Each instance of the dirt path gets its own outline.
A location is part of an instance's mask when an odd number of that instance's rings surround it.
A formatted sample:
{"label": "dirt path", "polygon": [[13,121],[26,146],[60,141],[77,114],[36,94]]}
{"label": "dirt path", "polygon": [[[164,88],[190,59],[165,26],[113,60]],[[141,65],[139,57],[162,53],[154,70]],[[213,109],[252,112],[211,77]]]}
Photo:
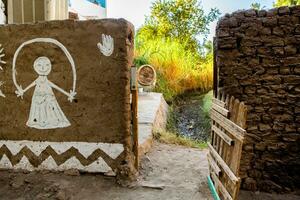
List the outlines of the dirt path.
{"label": "dirt path", "polygon": [[[51,200],[55,199],[62,200],[155,200],[212,200],[210,192],[207,186],[206,177],[208,173],[208,165],[206,159],[207,150],[201,150],[182,147],[178,146],[155,143],[153,148],[150,153],[143,158],[138,184],[131,188],[125,188],[120,186],[115,182],[115,178],[111,178],[100,175],[93,175],[89,174],[79,175],[75,173],[68,175],[61,173],[36,173],[38,172],[26,173],[22,172],[16,173],[5,171],[0,171],[0,200]],[[260,193],[242,192],[240,200],[296,200],[300,198],[293,195],[280,195]],[[161,189],[155,189],[142,186],[154,186],[161,187]]]}
{"label": "dirt path", "polygon": [[[57,174],[49,173],[38,173],[34,172],[30,173],[15,173],[4,171],[0,171],[0,200],[10,200],[14,199],[23,200],[46,199],[61,199],[84,200],[184,200],[202,200],[211,199],[206,183],[207,166],[206,157],[207,150],[202,151],[195,149],[155,143],[154,147],[150,153],[143,158],[139,180],[140,186],[136,186],[132,188],[123,188],[116,184],[114,178],[103,177],[102,175],[91,175],[69,176],[61,173]],[[142,185],[154,185],[164,187],[162,190],[143,187]]]}

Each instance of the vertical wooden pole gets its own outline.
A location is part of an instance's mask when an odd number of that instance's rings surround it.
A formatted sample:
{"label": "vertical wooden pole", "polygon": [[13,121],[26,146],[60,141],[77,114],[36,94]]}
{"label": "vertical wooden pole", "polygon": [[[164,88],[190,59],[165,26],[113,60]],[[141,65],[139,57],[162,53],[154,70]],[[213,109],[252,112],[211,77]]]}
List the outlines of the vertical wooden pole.
{"label": "vertical wooden pole", "polygon": [[8,24],[12,24],[14,20],[14,15],[13,11],[14,13],[13,6],[13,0],[8,0],[7,5],[7,20]]}
{"label": "vertical wooden pole", "polygon": [[35,8],[36,4],[35,5],[35,0],[32,0],[32,6],[33,18],[33,22],[34,22],[38,21],[36,19],[35,9],[37,8]]}
{"label": "vertical wooden pole", "polygon": [[139,154],[138,131],[138,92],[137,81],[136,76],[137,70],[135,66],[133,66],[131,70],[131,85],[132,103],[132,124],[133,142],[133,149],[135,157],[135,166],[138,171],[139,168]]}

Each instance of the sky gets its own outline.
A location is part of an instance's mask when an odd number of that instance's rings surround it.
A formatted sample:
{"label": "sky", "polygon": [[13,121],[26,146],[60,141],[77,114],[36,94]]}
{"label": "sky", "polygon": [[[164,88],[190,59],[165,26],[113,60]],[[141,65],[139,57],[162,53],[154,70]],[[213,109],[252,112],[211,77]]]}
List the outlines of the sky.
{"label": "sky", "polygon": [[[144,23],[145,17],[150,15],[151,5],[154,0],[107,0],[107,13],[109,18],[124,18],[134,24],[136,29],[140,27]],[[272,7],[274,0],[202,0],[202,4],[204,9],[207,14],[211,8],[216,7],[221,11],[221,16],[227,13],[231,13],[237,10],[242,9],[246,9],[250,8],[251,3],[255,2],[259,3],[267,9]],[[207,38],[211,40],[215,33],[216,22],[211,23],[209,28],[211,33]]]}

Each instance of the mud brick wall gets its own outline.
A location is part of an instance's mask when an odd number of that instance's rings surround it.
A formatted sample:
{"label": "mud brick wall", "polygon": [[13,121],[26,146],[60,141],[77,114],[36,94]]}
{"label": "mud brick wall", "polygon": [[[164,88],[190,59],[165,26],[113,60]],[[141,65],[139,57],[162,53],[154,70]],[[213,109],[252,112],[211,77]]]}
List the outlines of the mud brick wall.
{"label": "mud brick wall", "polygon": [[246,142],[243,148],[242,161],[240,172],[242,179],[242,188],[252,190],[287,192],[300,187],[300,144],[300,29],[300,7],[285,7],[277,8],[266,11],[244,10],[225,15],[218,23],[216,41],[216,61],[218,69],[218,88],[224,88],[226,93],[234,96],[247,104],[249,112],[247,123],[247,131]]}
{"label": "mud brick wall", "polygon": [[[0,168],[45,169],[64,170],[75,167],[80,170],[91,172],[107,172],[111,170],[117,172],[123,171],[126,176],[131,170],[132,166],[131,110],[130,99],[130,70],[133,58],[134,36],[134,28],[132,24],[122,19],[106,19],[104,20],[76,21],[69,20],[17,25],[8,25],[0,26],[0,67]],[[47,71],[50,64],[52,69]]]}

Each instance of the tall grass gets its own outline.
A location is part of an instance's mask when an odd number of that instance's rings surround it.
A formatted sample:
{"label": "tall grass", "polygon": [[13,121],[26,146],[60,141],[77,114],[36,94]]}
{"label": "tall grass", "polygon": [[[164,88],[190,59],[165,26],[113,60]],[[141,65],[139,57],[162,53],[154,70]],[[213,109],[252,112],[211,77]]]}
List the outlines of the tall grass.
{"label": "tall grass", "polygon": [[205,61],[198,56],[184,49],[184,45],[174,40],[157,38],[158,39],[146,40],[136,40],[135,62],[137,65],[150,64],[156,69],[158,77],[157,85],[155,91],[163,93],[167,101],[171,101],[176,96],[190,90],[198,90],[207,91],[212,88],[213,79],[212,74],[212,58],[208,57]]}

